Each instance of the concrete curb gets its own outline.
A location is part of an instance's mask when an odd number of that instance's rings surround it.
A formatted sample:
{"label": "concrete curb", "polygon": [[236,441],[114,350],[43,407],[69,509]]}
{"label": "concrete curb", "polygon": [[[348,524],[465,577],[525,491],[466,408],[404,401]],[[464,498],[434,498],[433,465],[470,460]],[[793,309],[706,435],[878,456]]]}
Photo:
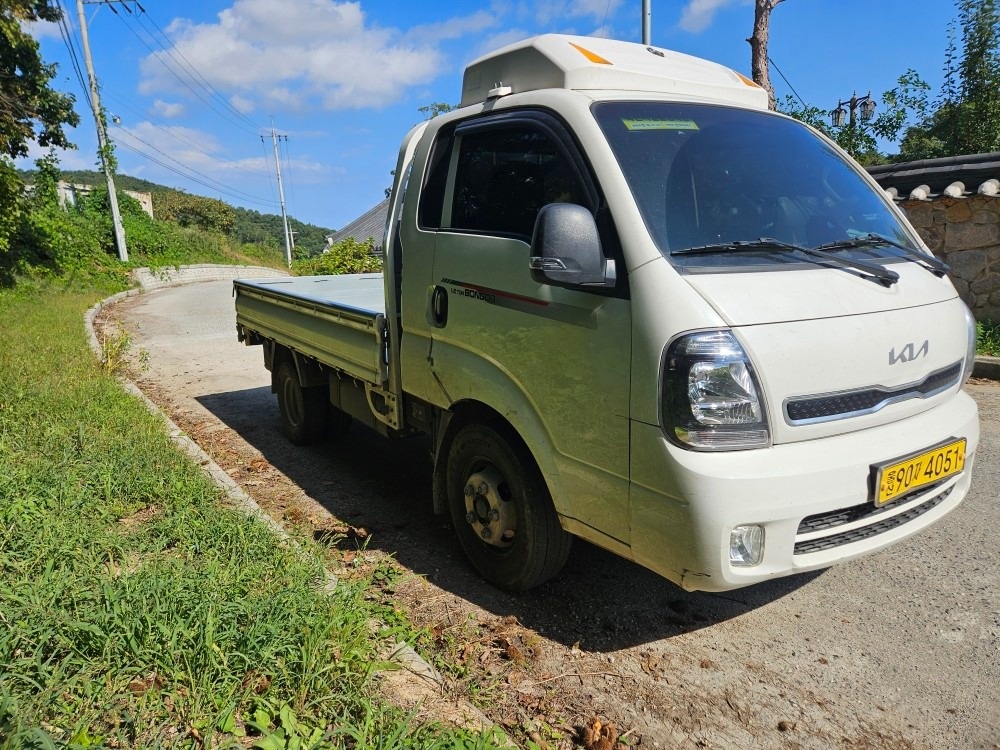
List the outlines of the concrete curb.
{"label": "concrete curb", "polygon": [[1000,380],[1000,357],[977,356],[975,360],[973,371],[973,377],[996,380]]}
{"label": "concrete curb", "polygon": [[[386,660],[398,665],[399,671],[377,673],[387,688],[396,693],[397,702],[433,705],[439,716],[457,725],[485,732],[495,725],[485,714],[466,701],[447,700],[443,692],[444,682],[439,673],[410,646],[402,642],[394,645]],[[149,412],[162,419],[173,443],[200,466],[221,489],[237,509],[265,524],[284,543],[295,550],[304,552],[296,540],[268,514],[194,441],[157,405],[144,394],[136,384],[124,376],[118,375],[117,379],[123,388],[142,402]],[[145,292],[145,287],[119,293],[98,302],[85,313],[84,322],[89,344],[99,361],[103,361],[103,350],[94,327],[95,318],[105,307]],[[222,275],[208,278],[197,268],[195,273],[186,273],[188,266],[174,269],[169,283],[156,284],[152,290],[189,283],[236,278],[250,278],[249,274]],[[324,568],[326,580],[323,589],[328,594],[334,591],[338,583],[335,574]],[[243,272],[247,267],[216,267],[212,269],[236,269]],[[261,269],[279,275],[274,269]]]}

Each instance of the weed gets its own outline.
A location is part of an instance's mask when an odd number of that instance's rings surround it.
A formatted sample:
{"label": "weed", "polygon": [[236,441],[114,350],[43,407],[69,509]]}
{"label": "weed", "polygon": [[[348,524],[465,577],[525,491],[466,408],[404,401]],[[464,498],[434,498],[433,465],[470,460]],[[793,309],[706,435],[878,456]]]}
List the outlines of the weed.
{"label": "weed", "polygon": [[[380,639],[413,631],[384,600],[370,595],[371,576],[341,582],[332,593],[324,592],[323,549],[303,539],[303,552],[278,544],[266,526],[219,505],[218,491],[197,467],[172,446],[159,421],[122,390],[110,375],[125,366],[131,342],[124,331],[113,331],[102,341],[103,368],[95,368],[79,324],[84,311],[99,296],[42,285],[27,293],[0,290],[0,319],[7,321],[0,360],[0,570],[0,747],[198,747],[239,745],[252,739],[261,748],[341,746],[392,748],[490,747],[490,739],[435,727],[415,727],[413,717],[377,702],[371,678],[380,645],[369,624],[391,618]],[[373,573],[382,585],[392,585],[393,573],[382,568]]]}
{"label": "weed", "polygon": [[119,375],[123,373],[127,365],[129,352],[132,346],[132,341],[130,335],[120,327],[113,329],[108,329],[100,334],[99,341],[101,352],[101,364],[104,372],[110,375]]}
{"label": "weed", "polygon": [[996,323],[991,321],[982,321],[977,323],[977,353],[981,355],[990,356],[1000,356],[1000,323]]}

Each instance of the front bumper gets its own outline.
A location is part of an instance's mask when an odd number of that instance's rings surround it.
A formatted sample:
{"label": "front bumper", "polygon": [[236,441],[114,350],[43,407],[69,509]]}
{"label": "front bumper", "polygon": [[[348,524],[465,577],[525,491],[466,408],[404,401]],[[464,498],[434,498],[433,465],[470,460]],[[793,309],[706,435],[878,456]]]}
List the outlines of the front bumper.
{"label": "front bumper", "polygon": [[[689,590],[722,591],[828,566],[874,552],[926,528],[955,508],[968,492],[979,436],[978,410],[974,400],[962,391],[931,410],[897,422],[837,436],[742,452],[702,453],[683,450],[666,440],[659,426],[632,422],[631,530],[633,559]],[[875,512],[870,493],[871,466],[931,447],[949,436],[967,440],[965,469],[960,474]],[[730,530],[743,524],[759,524],[765,528],[765,550],[761,564],[747,568],[733,567],[729,561]]]}

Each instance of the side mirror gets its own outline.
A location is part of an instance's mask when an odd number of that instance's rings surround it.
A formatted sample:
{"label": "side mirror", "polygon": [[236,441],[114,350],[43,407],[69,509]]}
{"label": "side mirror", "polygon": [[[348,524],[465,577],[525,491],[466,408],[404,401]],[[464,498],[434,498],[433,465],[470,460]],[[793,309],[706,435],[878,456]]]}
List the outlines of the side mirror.
{"label": "side mirror", "polygon": [[560,286],[590,286],[613,287],[615,283],[615,262],[604,257],[596,223],[589,210],[579,205],[563,203],[553,203],[542,207],[537,216],[533,233],[529,263],[532,277],[536,282]]}

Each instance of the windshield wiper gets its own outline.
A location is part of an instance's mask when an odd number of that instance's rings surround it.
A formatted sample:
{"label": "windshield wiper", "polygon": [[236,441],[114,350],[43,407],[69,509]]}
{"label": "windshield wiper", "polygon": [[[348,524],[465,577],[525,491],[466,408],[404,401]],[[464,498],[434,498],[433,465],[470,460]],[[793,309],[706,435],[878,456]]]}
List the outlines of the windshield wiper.
{"label": "windshield wiper", "polygon": [[906,259],[917,263],[938,277],[942,277],[951,269],[948,265],[934,257],[882,235],[874,233],[870,233],[866,235],[820,245],[817,249],[834,251],[843,249],[871,247],[883,245],[889,245],[903,251],[906,255]]}
{"label": "windshield wiper", "polygon": [[837,266],[863,272],[864,277],[888,287],[897,282],[900,274],[876,263],[854,259],[843,258],[823,248],[811,248],[781,241],[773,238],[761,238],[751,241],[738,241],[698,246],[670,251],[671,256],[710,254],[722,254],[732,252],[761,252],[776,251],[797,252],[813,258],[819,259]]}

